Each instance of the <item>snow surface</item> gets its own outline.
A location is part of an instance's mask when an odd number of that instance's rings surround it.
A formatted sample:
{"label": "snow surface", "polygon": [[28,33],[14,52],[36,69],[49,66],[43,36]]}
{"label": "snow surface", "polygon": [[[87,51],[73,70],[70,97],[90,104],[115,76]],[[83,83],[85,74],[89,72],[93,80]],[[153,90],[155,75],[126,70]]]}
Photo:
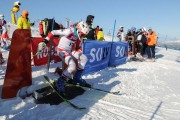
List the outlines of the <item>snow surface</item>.
{"label": "snow surface", "polygon": [[[95,73],[83,76],[83,78],[87,80],[87,82],[93,84],[93,88],[94,87],[111,91],[115,91],[120,90],[121,95],[113,95],[100,92],[92,90],[87,90],[83,95],[79,96],[74,99],[69,101],[75,104],[82,107],[86,107],[87,109],[80,111],[72,108],[62,103],[58,105],[40,104],[35,104],[33,98],[29,97],[25,99],[15,98],[7,100],[0,99],[0,120],[12,119],[13,120],[78,120],[82,119],[83,120],[180,120],[180,63],[180,51],[172,50],[168,49],[167,51],[163,48],[156,48],[156,62],[137,62],[128,60],[127,64],[122,65],[115,67],[110,67]],[[32,67],[33,84],[28,90],[33,90],[36,86],[43,83],[43,79],[42,75],[45,74],[46,65],[39,67]],[[0,94],[1,92],[2,85],[3,83],[3,79],[0,79]],[[3,51],[4,57],[8,57],[8,51]],[[53,71],[56,65],[51,64],[51,72]],[[7,65],[3,65],[3,69],[5,69]],[[52,78],[57,76],[51,74]]]}

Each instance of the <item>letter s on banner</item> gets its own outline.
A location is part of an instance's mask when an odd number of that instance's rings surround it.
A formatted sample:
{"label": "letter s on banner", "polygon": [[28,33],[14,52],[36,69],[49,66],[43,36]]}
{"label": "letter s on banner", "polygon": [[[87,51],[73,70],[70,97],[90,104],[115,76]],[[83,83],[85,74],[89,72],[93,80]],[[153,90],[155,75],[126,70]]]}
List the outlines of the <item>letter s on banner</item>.
{"label": "letter s on banner", "polygon": [[125,46],[122,46],[120,50],[120,57],[124,57],[125,53]]}
{"label": "letter s on banner", "polygon": [[90,58],[90,61],[91,63],[95,61],[95,54],[96,50],[97,49],[93,48],[90,50],[90,54],[92,58],[91,60]]}
{"label": "letter s on banner", "polygon": [[118,57],[119,56],[120,46],[116,46],[116,52],[115,57]]}
{"label": "letter s on banner", "polygon": [[121,46],[120,48],[120,46],[116,46],[116,52],[115,57],[123,57],[125,53],[125,46]]}
{"label": "letter s on banner", "polygon": [[111,57],[109,62],[109,66],[116,66],[121,64],[125,64],[126,62],[126,58],[127,58],[126,54],[127,50],[126,52],[127,49],[126,48],[128,47],[128,43],[126,42],[114,42],[113,44],[112,42]]}

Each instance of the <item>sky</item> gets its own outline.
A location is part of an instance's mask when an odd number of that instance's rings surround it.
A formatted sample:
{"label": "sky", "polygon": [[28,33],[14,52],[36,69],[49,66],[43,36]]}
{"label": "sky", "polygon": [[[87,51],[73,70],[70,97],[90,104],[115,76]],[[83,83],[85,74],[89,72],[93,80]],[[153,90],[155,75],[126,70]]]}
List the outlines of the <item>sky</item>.
{"label": "sky", "polygon": [[[64,0],[19,0],[21,3],[20,11],[17,14],[19,17],[24,9],[29,10],[29,17],[32,22],[44,19],[45,18],[55,18],[56,22],[66,25],[66,18],[70,19],[70,21],[73,25],[73,23],[81,20],[86,21],[87,15],[94,15],[95,17],[93,24],[95,27],[98,25],[103,28],[105,35],[109,31],[113,34],[114,21],[116,20],[115,34],[120,26],[124,26],[125,32],[132,27],[136,27],[138,29],[142,27],[146,27],[147,28],[152,27],[157,33],[161,39],[165,40],[169,39],[173,39],[180,40],[180,22],[179,24],[180,18],[179,12],[180,10],[180,0],[70,0],[72,1]],[[4,14],[7,21],[8,22],[12,21],[10,16],[13,3],[18,0],[0,0],[0,14]],[[35,23],[38,25],[38,22]]]}

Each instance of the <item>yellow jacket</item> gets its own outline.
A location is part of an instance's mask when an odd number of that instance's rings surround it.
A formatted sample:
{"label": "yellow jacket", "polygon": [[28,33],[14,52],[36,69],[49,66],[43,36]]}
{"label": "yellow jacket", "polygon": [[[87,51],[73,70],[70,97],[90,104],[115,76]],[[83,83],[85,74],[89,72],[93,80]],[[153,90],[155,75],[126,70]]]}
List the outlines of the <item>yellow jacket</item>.
{"label": "yellow jacket", "polygon": [[30,29],[30,25],[31,27],[30,22],[29,17],[28,19],[24,18],[21,16],[18,18],[17,26],[18,24],[18,29]]}
{"label": "yellow jacket", "polygon": [[97,38],[97,40],[102,41],[104,40],[104,35],[103,31],[98,31]]}

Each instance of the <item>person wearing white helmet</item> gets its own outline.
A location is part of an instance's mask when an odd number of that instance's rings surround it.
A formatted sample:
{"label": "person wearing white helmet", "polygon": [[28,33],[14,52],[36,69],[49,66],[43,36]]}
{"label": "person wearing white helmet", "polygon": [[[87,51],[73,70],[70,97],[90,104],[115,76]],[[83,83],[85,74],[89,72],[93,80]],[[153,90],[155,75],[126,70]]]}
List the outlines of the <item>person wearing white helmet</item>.
{"label": "person wearing white helmet", "polygon": [[[61,38],[59,42],[57,52],[59,56],[64,62],[67,66],[67,67],[62,73],[58,80],[55,84],[56,87],[60,93],[65,93],[64,84],[64,80],[72,77],[73,75],[73,79],[72,82],[76,84],[78,83],[79,85],[83,86],[90,87],[90,86],[86,81],[81,78],[83,71],[87,61],[87,57],[82,52],[82,38],[86,35],[88,34],[89,30],[87,23],[82,21],[66,29],[62,30],[55,30],[51,31],[48,35],[43,41],[39,43],[38,47],[38,51],[42,51],[46,46],[46,45],[51,39],[54,35],[58,35],[62,37]],[[77,66],[76,67],[75,58],[78,62]],[[73,74],[74,73],[76,74]]]}
{"label": "person wearing white helmet", "polygon": [[4,20],[4,15],[2,14],[0,14],[0,20]]}
{"label": "person wearing white helmet", "polygon": [[145,27],[141,27],[143,28],[141,29],[143,33],[143,34],[147,35],[148,33]]}
{"label": "person wearing white helmet", "polygon": [[2,27],[6,21],[4,19],[4,15],[2,14],[0,14],[0,26],[1,28],[0,29],[2,29]]}
{"label": "person wearing white helmet", "polygon": [[124,37],[124,32],[123,28],[125,27],[121,26],[120,26],[118,30],[117,37],[118,37],[120,41],[124,41],[125,40]]}
{"label": "person wearing white helmet", "polygon": [[0,15],[0,40],[2,48],[7,49],[9,49],[10,46],[8,42],[7,41],[9,38],[7,29],[6,22],[4,19],[4,15]]}
{"label": "person wearing white helmet", "polygon": [[8,46],[6,38],[7,36],[7,32],[6,25],[5,27],[6,21],[4,19],[4,15],[2,14],[0,14],[0,66],[3,62],[4,64],[3,54],[2,56],[1,45],[3,47],[7,45]]}

